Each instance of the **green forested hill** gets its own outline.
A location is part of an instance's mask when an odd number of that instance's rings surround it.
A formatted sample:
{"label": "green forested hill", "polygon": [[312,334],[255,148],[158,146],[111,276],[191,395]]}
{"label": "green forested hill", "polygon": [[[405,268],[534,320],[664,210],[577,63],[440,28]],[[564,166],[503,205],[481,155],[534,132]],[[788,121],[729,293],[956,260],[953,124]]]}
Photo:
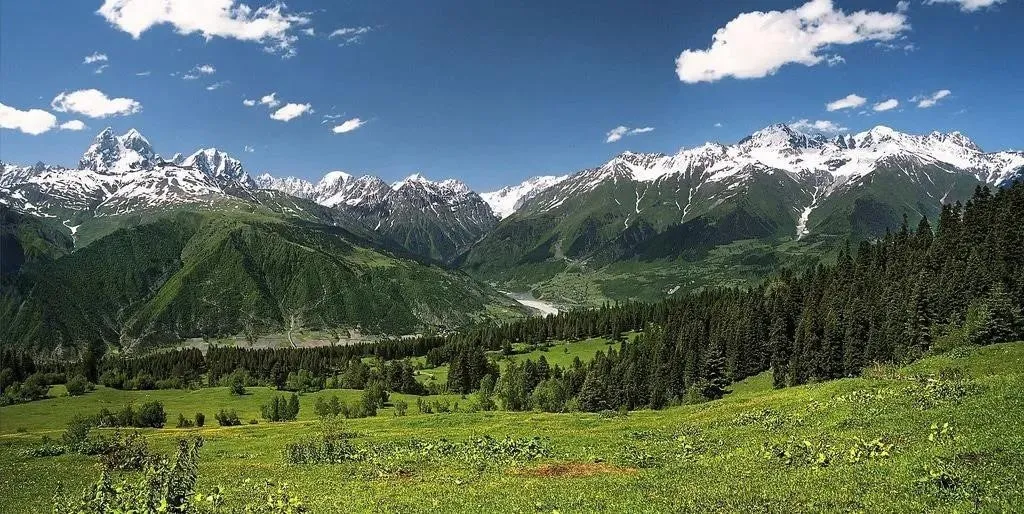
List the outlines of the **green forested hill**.
{"label": "green forested hill", "polygon": [[452,327],[488,316],[510,314],[517,310],[510,301],[464,275],[381,249],[343,229],[293,218],[285,219],[263,212],[175,212],[152,222],[118,230],[66,256],[22,274],[14,287],[5,288],[0,321],[3,341],[24,346],[47,347],[101,341],[123,345],[179,340],[183,338],[269,331],[303,327],[348,326],[376,332],[405,333],[433,326]]}

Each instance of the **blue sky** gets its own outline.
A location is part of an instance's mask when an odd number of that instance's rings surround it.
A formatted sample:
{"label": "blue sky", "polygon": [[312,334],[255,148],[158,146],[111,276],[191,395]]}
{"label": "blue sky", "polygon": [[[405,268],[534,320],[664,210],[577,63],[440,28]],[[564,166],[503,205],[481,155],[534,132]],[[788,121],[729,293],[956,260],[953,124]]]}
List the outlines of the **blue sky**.
{"label": "blue sky", "polygon": [[[200,0],[212,12],[196,13],[187,0],[0,1],[0,103],[7,109],[0,133],[0,160],[73,164],[102,127],[138,128],[163,156],[215,145],[242,159],[247,170],[316,179],[330,169],[376,174],[390,181],[418,171],[433,179],[457,177],[479,190],[489,190],[539,174],[564,173],[595,165],[624,150],[670,152],[710,140],[732,142],[769,123],[784,122],[855,132],[881,123],[908,132],[961,130],[987,150],[1024,147],[1024,79],[1019,32],[1024,13],[1022,0],[861,1],[579,2],[379,1],[252,3],[246,12],[233,0]],[[291,102],[293,114],[308,104],[312,110],[284,122],[270,116]],[[336,134],[332,129],[353,118],[356,130]],[[900,105],[884,112],[872,107],[891,98]],[[272,108],[257,101],[271,92],[280,104]],[[173,14],[152,13],[134,3],[140,1]],[[828,103],[847,98],[847,107],[829,111]],[[621,126],[621,139],[608,143],[609,132]],[[720,30],[725,46],[713,47],[713,35]],[[99,98],[74,92],[93,89],[102,93]],[[98,53],[107,59],[83,62]]]}

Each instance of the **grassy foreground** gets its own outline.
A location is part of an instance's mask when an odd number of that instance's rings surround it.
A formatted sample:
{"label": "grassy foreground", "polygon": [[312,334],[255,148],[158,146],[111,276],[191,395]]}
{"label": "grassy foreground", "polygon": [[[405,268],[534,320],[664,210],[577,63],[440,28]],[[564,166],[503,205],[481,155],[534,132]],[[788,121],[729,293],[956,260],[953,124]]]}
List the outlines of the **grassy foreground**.
{"label": "grassy foreground", "polygon": [[[875,368],[864,377],[780,390],[769,390],[770,376],[755,376],[722,401],[657,411],[638,411],[626,416],[495,412],[418,415],[414,405],[406,417],[381,416],[343,422],[344,431],[355,433],[351,443],[369,452],[365,461],[326,465],[288,465],[283,456],[284,445],[320,430],[311,417],[312,395],[304,395],[300,422],[222,428],[146,430],[152,447],[168,451],[177,437],[195,432],[204,436],[198,490],[221,485],[229,502],[244,479],[284,481],[315,512],[596,512],[666,512],[670,511],[815,512],[828,511],[925,512],[1015,511],[1024,501],[1024,343],[1012,343],[929,358],[902,369]],[[0,409],[0,512],[46,512],[58,484],[75,493],[100,474],[97,459],[83,456],[27,457],[22,454],[50,430],[56,436],[73,412],[94,413],[105,402],[120,402],[131,396],[165,394],[169,421],[182,409],[204,411],[213,425],[212,412],[223,405],[243,409],[247,420],[260,401],[260,393],[234,400],[222,389],[190,392],[137,393],[103,390],[78,398],[58,398]],[[546,454],[537,458],[480,460],[457,455],[389,451],[414,439],[462,441],[478,436],[540,438]]]}

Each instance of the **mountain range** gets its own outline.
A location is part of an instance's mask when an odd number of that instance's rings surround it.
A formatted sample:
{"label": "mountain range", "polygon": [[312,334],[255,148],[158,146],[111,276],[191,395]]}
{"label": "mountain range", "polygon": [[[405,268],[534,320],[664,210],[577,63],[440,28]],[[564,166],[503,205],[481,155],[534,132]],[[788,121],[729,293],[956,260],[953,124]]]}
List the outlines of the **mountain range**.
{"label": "mountain range", "polygon": [[[39,163],[27,167],[0,163],[0,204],[4,210],[4,253],[27,270],[6,269],[5,276],[31,275],[36,282],[20,277],[20,294],[46,281],[39,274],[71,261],[77,270],[90,269],[95,244],[131,253],[129,242],[161,225],[176,237],[159,264],[136,278],[138,297],[110,309],[125,313],[160,296],[172,277],[189,265],[217,266],[215,262],[185,260],[210,240],[233,247],[238,267],[224,276],[259,273],[295,277],[297,256],[254,264],[257,248],[240,243],[258,233],[287,247],[297,245],[330,259],[310,265],[322,271],[341,264],[349,272],[353,261],[337,257],[355,247],[392,263],[429,268],[468,289],[474,312],[511,307],[477,279],[507,290],[530,292],[566,305],[593,305],[611,299],[650,299],[710,285],[750,283],[774,268],[815,262],[846,244],[877,237],[907,221],[937,216],[942,204],[966,200],[978,186],[1002,187],[1024,175],[1024,153],[1016,151],[985,152],[960,132],[911,135],[881,126],[860,133],[830,137],[808,134],[782,124],[764,128],[733,144],[709,143],[667,154],[623,152],[602,165],[556,176],[537,177],[493,192],[477,193],[458,180],[431,181],[417,174],[391,184],[377,177],[332,171],[316,182],[264,173],[251,178],[238,159],[212,148],[163,159],[136,129],[119,136],[105,128],[86,151],[75,169]],[[131,318],[132,338],[147,331],[179,334],[205,297],[194,292],[200,282],[190,282],[185,318]],[[460,316],[429,314],[407,302],[407,312],[397,317],[403,329]],[[253,283],[268,305],[281,302],[282,292]],[[298,286],[305,298],[319,287],[312,278]],[[279,305],[271,318],[281,327],[290,318]],[[359,317],[320,313],[320,317],[342,323]],[[236,317],[215,330],[237,330],[243,321]],[[109,338],[117,330],[91,330],[96,337]],[[404,279],[423,285],[413,273]],[[36,310],[32,316],[56,315]]]}

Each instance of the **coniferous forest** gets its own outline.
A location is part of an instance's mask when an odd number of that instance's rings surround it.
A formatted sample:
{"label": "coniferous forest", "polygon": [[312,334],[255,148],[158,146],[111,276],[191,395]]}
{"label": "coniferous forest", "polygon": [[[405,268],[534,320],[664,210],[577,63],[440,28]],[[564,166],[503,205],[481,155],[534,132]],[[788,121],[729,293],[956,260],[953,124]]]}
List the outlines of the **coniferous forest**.
{"label": "coniferous forest", "polygon": [[[936,350],[1013,340],[1020,336],[1024,298],[1024,229],[1017,218],[1024,209],[1024,185],[994,191],[981,187],[965,205],[946,205],[934,225],[925,218],[914,228],[905,224],[883,238],[840,253],[835,262],[798,273],[779,273],[753,289],[714,289],[656,303],[629,303],[475,328],[449,337],[421,337],[360,345],[294,349],[211,348],[205,355],[197,350],[172,350],[135,358],[113,357],[99,359],[89,350],[81,363],[34,362],[31,356],[8,349],[0,353],[5,385],[26,381],[39,369],[52,383],[79,371],[91,381],[127,389],[216,385],[238,370],[245,370],[251,382],[286,388],[302,372],[322,388],[332,377],[336,386],[361,388],[370,380],[381,380],[391,391],[424,393],[405,357],[424,356],[430,366],[449,365],[448,391],[472,393],[489,374],[502,404],[511,409],[586,410],[657,408],[695,396],[720,398],[728,384],[771,369],[776,388],[857,375],[865,366],[877,362],[906,363]],[[588,363],[578,361],[565,369],[539,361],[507,366],[502,373],[486,358],[485,351],[501,350],[513,343],[541,343],[553,339],[576,340],[600,336],[623,343],[619,350],[610,347]],[[361,358],[375,356],[384,364],[372,370]],[[625,332],[640,332],[632,341],[626,341]]]}

